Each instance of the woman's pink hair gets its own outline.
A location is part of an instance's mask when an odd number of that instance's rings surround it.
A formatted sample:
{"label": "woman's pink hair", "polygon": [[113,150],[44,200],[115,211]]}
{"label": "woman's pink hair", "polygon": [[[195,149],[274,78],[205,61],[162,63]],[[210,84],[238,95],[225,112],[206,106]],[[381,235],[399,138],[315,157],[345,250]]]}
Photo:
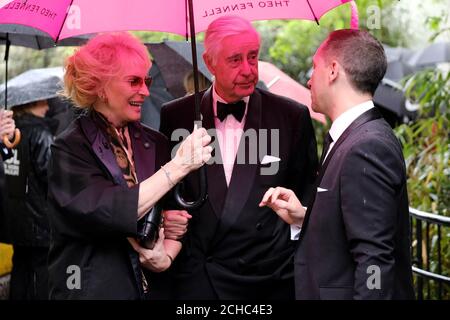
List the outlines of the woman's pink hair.
{"label": "woman's pink hair", "polygon": [[106,33],[98,35],[88,41],[85,45],[81,47],[71,56],[66,59],[65,64],[64,87],[64,96],[70,99],[78,106],[83,108],[90,107],[98,98],[99,93],[108,82],[112,78],[118,75],[122,72],[131,64],[136,64],[147,70],[150,68],[151,64],[147,48],[137,38],[126,32],[120,32],[118,33]]}

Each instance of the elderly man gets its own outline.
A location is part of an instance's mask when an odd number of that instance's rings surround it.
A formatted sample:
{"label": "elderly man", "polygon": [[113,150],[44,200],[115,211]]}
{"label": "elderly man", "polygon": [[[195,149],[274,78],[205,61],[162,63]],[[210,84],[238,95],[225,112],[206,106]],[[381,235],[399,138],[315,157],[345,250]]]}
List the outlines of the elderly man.
{"label": "elderly man", "polygon": [[[315,137],[308,108],[291,100],[255,88],[258,81],[258,56],[260,48],[260,36],[248,21],[238,17],[229,16],[218,18],[210,24],[206,32],[204,60],[214,79],[212,86],[201,94],[201,112],[204,126],[215,138],[215,161],[207,165],[208,189],[208,201],[199,209],[188,212],[192,215],[184,241],[184,246],[171,271],[173,287],[171,298],[184,299],[294,299],[293,260],[294,245],[289,236],[289,227],[268,208],[259,208],[258,204],[268,186],[279,185],[291,188],[306,202],[316,173],[317,158]],[[190,130],[194,119],[194,95],[168,103],[162,110],[160,131],[172,141],[172,146],[178,143],[176,130],[180,128]],[[198,173],[192,173],[185,180],[186,193],[194,198],[198,193]],[[166,214],[166,236],[170,237],[169,222],[175,219],[174,214]]]}

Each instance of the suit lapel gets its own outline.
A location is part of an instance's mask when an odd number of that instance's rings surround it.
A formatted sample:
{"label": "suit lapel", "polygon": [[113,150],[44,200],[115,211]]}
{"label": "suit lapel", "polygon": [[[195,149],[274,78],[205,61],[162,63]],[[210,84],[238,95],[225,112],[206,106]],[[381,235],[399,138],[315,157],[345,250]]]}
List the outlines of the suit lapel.
{"label": "suit lapel", "polygon": [[350,125],[343,133],[339,138],[331,150],[325,161],[321,167],[319,171],[318,180],[317,186],[319,186],[328,165],[334,154],[339,147],[351,133],[351,132],[365,123],[380,118],[381,114],[379,112],[377,108],[372,108],[360,116],[354,121]]}
{"label": "suit lapel", "polygon": [[261,96],[256,90],[250,98],[248,108],[246,122],[244,128],[244,133],[241,138],[238,150],[238,154],[246,154],[245,164],[238,164],[235,159],[232,176],[221,217],[221,222],[215,237],[216,241],[220,239],[236,221],[248,199],[253,186],[258,166],[257,162],[253,164],[249,164],[249,152],[250,148],[249,143],[249,139],[245,139],[245,132],[250,129],[254,129],[257,133],[259,131],[261,124],[261,113],[262,109],[261,104]]}
{"label": "suit lapel", "polygon": [[314,194],[314,198],[307,210],[305,214],[305,218],[300,235],[299,240],[302,238],[305,233],[314,204],[315,199],[317,192],[317,187],[319,187],[322,179],[331,160],[333,156],[340,146],[353,131],[362,125],[368,122],[382,117],[380,113],[377,108],[372,108],[360,116],[350,124],[350,125],[343,133],[336,142],[331,150],[322,166],[321,166],[317,177],[314,186],[314,190],[316,190]]}
{"label": "suit lapel", "polygon": [[220,218],[227,193],[227,187],[224,169],[222,163],[220,146],[215,133],[215,127],[213,110],[212,103],[213,105],[212,93],[213,87],[211,86],[204,94],[201,101],[201,110],[203,126],[210,133],[214,132],[214,150],[215,154],[214,156],[216,160],[212,165],[206,165],[207,170],[208,188],[208,196],[211,204],[217,217]]}

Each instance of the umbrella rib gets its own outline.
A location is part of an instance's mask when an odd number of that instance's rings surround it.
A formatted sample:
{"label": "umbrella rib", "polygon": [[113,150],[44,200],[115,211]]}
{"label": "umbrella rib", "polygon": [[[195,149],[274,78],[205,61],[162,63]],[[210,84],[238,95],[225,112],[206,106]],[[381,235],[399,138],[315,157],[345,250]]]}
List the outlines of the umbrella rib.
{"label": "umbrella rib", "polygon": [[319,22],[318,18],[317,18],[315,13],[309,1],[310,0],[306,0],[308,4],[312,14],[313,14],[313,16],[318,26],[319,24],[320,26]]}
{"label": "umbrella rib", "polygon": [[38,36],[36,36],[34,37],[36,41],[36,45],[38,50],[41,50],[42,48],[40,44]]}
{"label": "umbrella rib", "polygon": [[60,35],[63,27],[67,18],[69,11],[69,10],[73,3],[73,0],[71,0],[70,4],[67,8],[65,16],[62,23],[59,31],[56,38],[55,42],[56,44],[59,40]]}

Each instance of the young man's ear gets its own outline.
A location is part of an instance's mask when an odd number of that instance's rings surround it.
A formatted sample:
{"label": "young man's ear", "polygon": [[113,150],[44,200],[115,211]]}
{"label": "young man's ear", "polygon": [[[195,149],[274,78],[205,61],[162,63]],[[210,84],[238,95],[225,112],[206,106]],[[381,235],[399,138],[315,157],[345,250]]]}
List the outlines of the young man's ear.
{"label": "young man's ear", "polygon": [[336,62],[338,61],[332,61],[329,67],[329,78],[330,82],[334,81],[337,77],[339,71],[340,65]]}

